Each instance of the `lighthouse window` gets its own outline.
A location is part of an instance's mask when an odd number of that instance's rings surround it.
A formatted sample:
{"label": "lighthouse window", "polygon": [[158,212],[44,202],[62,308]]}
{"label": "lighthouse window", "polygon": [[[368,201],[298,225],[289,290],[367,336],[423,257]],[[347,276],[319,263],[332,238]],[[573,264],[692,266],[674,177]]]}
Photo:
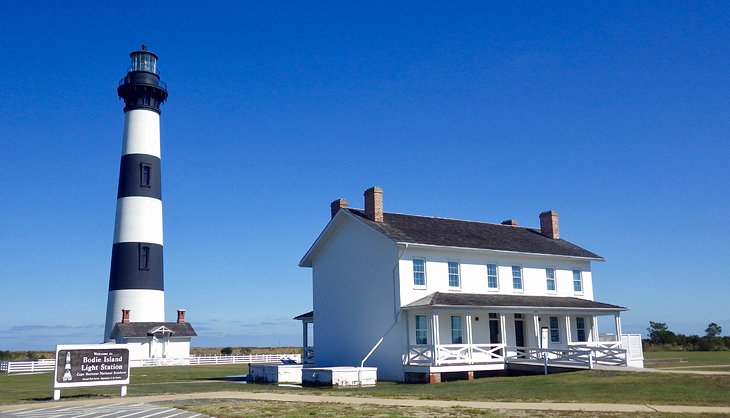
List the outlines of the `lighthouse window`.
{"label": "lighthouse window", "polygon": [[141,179],[140,183],[141,187],[151,187],[151,165],[144,163],[142,163],[140,167],[141,172],[140,170]]}
{"label": "lighthouse window", "polygon": [[139,270],[149,270],[150,247],[145,245],[139,244]]}

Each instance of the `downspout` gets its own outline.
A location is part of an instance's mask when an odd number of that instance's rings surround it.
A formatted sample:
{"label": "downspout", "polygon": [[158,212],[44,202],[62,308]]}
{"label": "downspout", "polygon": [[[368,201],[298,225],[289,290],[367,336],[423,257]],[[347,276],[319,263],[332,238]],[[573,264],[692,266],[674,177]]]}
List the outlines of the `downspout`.
{"label": "downspout", "polygon": [[398,321],[400,311],[400,307],[398,303],[400,290],[398,284],[398,275],[396,275],[396,269],[398,268],[400,260],[408,249],[408,243],[405,243],[405,246],[402,252],[400,253],[392,270],[393,284],[393,293],[394,315],[394,321],[384,334],[361,361],[360,366],[362,368],[365,362],[373,353],[377,349],[384,339],[385,336],[391,331]]}

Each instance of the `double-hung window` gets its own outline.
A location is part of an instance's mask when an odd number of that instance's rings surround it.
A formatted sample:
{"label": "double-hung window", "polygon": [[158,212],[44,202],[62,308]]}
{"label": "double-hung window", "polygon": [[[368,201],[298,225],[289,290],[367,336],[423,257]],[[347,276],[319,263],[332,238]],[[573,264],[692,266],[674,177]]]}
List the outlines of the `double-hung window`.
{"label": "double-hung window", "polygon": [[416,344],[423,345],[427,344],[427,319],[426,315],[416,315],[415,320]]}
{"label": "double-hung window", "polygon": [[513,288],[513,289],[518,290],[522,290],[523,288],[522,275],[522,268],[519,266],[512,266]]}
{"label": "double-hung window", "polygon": [[550,338],[551,342],[558,343],[560,342],[559,326],[558,319],[557,317],[551,316],[550,318],[549,316],[550,332]]}
{"label": "double-hung window", "polygon": [[413,269],[413,282],[414,286],[426,286],[425,265],[425,259],[412,259]]}
{"label": "double-hung window", "polygon": [[488,289],[493,290],[498,289],[498,285],[497,268],[496,264],[487,264],[487,279]]}
{"label": "double-hung window", "polygon": [[573,270],[573,282],[574,292],[578,293],[582,293],[583,291],[583,285],[582,281],[581,272],[580,270]]}
{"label": "double-hung window", "polygon": [[451,330],[452,344],[462,344],[462,325],[461,316],[451,316]]}
{"label": "double-hung window", "polygon": [[555,292],[556,290],[555,268],[547,268],[545,269],[546,273],[546,281],[547,291],[551,292]]}
{"label": "double-hung window", "polygon": [[578,342],[586,342],[587,340],[586,338],[585,319],[584,317],[576,317],[576,324],[577,336]]}
{"label": "double-hung window", "polygon": [[448,264],[448,281],[449,287],[460,287],[460,279],[459,262],[449,261]]}

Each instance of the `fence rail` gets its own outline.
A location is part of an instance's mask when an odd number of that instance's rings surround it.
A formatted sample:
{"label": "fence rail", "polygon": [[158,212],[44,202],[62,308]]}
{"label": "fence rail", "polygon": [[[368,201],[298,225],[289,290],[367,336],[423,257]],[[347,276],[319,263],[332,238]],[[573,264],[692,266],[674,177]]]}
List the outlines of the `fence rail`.
{"label": "fence rail", "polygon": [[35,361],[0,361],[0,372],[7,373],[33,373],[53,371],[55,366],[55,359],[42,359]]}
{"label": "fence rail", "polygon": [[[224,356],[220,355],[210,356],[198,356],[183,358],[157,358],[130,360],[130,367],[150,367],[163,366],[186,365],[194,366],[203,365],[241,364],[254,363],[275,363],[283,361],[294,361],[301,364],[301,354],[253,354],[249,355]],[[53,372],[55,368],[55,359],[42,359],[35,361],[0,361],[0,373],[30,373]]]}

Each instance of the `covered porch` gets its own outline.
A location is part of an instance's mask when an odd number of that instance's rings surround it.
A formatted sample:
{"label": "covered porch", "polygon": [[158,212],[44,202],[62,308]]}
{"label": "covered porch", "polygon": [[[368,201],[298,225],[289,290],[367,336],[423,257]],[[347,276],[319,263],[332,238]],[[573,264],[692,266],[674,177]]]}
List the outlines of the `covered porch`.
{"label": "covered porch", "polygon": [[[627,308],[578,298],[566,297],[484,294],[441,293],[437,292],[403,307],[407,328],[407,349],[403,356],[404,373],[429,373],[459,371],[504,370],[509,364],[533,363],[591,368],[596,363],[615,365],[627,365],[629,361],[627,338],[622,335],[620,313]],[[614,325],[610,331],[615,338],[610,341],[600,341],[598,327],[598,316],[610,316]]]}
{"label": "covered porch", "polygon": [[314,317],[313,310],[295,317],[292,319],[302,321],[302,364],[314,364],[314,348],[313,344],[314,342],[313,329]]}

